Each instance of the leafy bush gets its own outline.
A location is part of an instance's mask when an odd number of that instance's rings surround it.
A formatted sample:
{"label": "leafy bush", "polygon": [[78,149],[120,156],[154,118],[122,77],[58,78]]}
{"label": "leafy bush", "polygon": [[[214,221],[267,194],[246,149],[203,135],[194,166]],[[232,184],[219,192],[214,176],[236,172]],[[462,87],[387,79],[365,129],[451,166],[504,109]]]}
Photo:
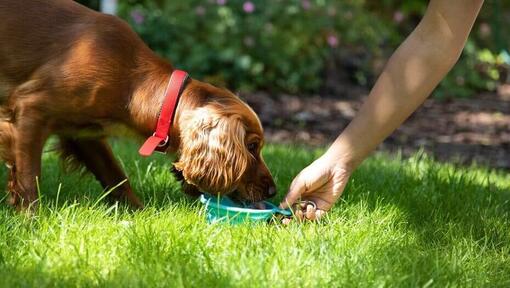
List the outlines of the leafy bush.
{"label": "leafy bush", "polygon": [[[174,66],[190,71],[194,77],[233,89],[250,90],[258,89],[305,93],[314,92],[325,85],[324,78],[346,81],[336,74],[347,75],[361,85],[370,85],[384,61],[413,29],[420,20],[428,4],[429,0],[413,0],[409,1],[391,0],[372,1],[356,0],[337,1],[327,0],[190,0],[182,1],[160,0],[120,0],[120,16],[127,20],[149,46],[162,56],[172,60]],[[459,62],[436,90],[435,95],[440,98],[467,97],[478,91],[493,91],[499,82],[507,81],[510,61],[503,52],[508,43],[502,27],[510,17],[510,1],[492,0],[486,2],[466,48]],[[77,0],[95,9],[99,8],[99,0]]]}
{"label": "leafy bush", "polygon": [[[461,58],[435,91],[434,95],[438,98],[442,99],[456,97],[469,97],[480,91],[494,91],[500,82],[508,82],[508,76],[510,69],[510,57],[504,48],[508,49],[508,37],[502,33],[504,22],[508,22],[510,14],[504,12],[510,8],[510,2],[499,0],[488,0],[485,4],[463,52]],[[399,45],[418,23],[427,8],[428,0],[401,1],[397,0],[383,0],[367,3],[367,9],[378,15],[382,21],[386,21],[386,25],[394,27],[391,31],[396,34],[390,35],[392,45]]]}
{"label": "leafy bush", "polygon": [[240,1],[218,0],[158,1],[154,0],[138,1],[130,0],[121,3],[120,15],[128,21],[152,49],[161,55],[172,60],[175,66],[189,70],[194,77],[205,79],[214,83],[244,90],[259,89],[273,89],[294,92],[303,92],[315,90],[322,85],[321,74],[328,61],[335,55],[340,55],[343,50],[363,49],[376,54],[389,30],[364,9],[364,0],[338,1],[310,0],[292,1],[274,0]]}
{"label": "leafy bush", "polygon": [[480,91],[494,91],[497,87],[498,83],[506,81],[506,76],[509,70],[510,58],[506,52],[502,52],[498,54],[492,52],[488,49],[479,49],[473,41],[468,42],[458,63],[442,82],[436,91],[435,96],[442,99],[456,97],[468,97],[472,96],[473,92]]}

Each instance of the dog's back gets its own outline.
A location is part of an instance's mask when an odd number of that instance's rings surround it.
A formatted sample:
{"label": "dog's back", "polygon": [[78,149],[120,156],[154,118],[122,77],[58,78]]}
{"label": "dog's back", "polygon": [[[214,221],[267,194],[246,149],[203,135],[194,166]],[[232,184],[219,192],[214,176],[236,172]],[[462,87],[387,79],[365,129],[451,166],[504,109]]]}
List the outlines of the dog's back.
{"label": "dog's back", "polygon": [[82,17],[89,12],[78,4],[71,1],[59,0],[48,1],[42,0],[1,0],[0,5],[0,82],[13,85],[28,78],[35,70],[56,55],[64,50],[69,43],[59,41],[65,33],[65,38],[72,37],[72,26],[79,22]]}
{"label": "dog's back", "polygon": [[[152,53],[129,27],[126,23],[113,16],[102,14],[91,10],[71,0],[0,0],[0,104],[4,101],[11,90],[16,88],[30,80],[35,79],[48,85],[55,81],[68,86],[69,90],[84,90],[84,86],[95,85],[99,83],[117,83],[122,80],[123,73],[112,73],[111,68],[127,71],[133,65],[132,61],[136,61],[134,53],[144,53],[145,59],[151,58]],[[120,79],[111,79],[116,76]],[[56,79],[46,79],[50,77]]]}
{"label": "dog's back", "polygon": [[143,54],[143,62],[154,61],[155,57],[125,22],[113,16],[96,12],[70,0],[0,0],[0,157],[6,160],[13,157],[1,156],[4,152],[12,150],[13,137],[12,126],[22,101],[39,102],[38,109],[56,119],[63,119],[78,123],[93,121],[94,117],[102,117],[113,116],[110,107],[120,105],[125,102],[122,97],[130,88],[135,58],[134,54]]}

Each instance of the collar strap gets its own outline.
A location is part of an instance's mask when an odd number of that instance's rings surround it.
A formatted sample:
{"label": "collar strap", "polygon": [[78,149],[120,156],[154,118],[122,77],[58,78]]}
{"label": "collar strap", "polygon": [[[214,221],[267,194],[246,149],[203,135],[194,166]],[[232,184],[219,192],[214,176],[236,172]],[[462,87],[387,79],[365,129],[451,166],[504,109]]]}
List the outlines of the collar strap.
{"label": "collar strap", "polygon": [[166,90],[165,97],[158,119],[156,130],[144,143],[139,150],[139,154],[143,156],[150,156],[155,151],[164,152],[168,144],[168,137],[178,102],[179,99],[188,78],[188,73],[180,70],[174,70],[171,75],[169,83]]}

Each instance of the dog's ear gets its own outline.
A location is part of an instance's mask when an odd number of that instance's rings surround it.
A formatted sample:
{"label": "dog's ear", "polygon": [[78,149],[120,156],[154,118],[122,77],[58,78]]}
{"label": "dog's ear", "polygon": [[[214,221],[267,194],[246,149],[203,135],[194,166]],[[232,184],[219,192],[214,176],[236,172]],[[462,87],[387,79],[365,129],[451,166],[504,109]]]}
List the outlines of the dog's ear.
{"label": "dog's ear", "polygon": [[180,182],[182,187],[182,191],[187,195],[193,198],[198,198],[201,194],[201,193],[197,187],[193,185],[186,182],[183,175],[181,171],[177,170],[175,166],[173,164],[172,166],[171,171],[174,176],[176,180]]}
{"label": "dog's ear", "polygon": [[174,163],[175,168],[181,172],[186,182],[194,185],[205,192],[215,194],[222,193],[228,193],[235,189],[247,167],[250,156],[244,142],[246,131],[242,121],[239,115],[223,115],[215,108],[200,108],[187,115],[181,126],[181,143],[178,162]]}

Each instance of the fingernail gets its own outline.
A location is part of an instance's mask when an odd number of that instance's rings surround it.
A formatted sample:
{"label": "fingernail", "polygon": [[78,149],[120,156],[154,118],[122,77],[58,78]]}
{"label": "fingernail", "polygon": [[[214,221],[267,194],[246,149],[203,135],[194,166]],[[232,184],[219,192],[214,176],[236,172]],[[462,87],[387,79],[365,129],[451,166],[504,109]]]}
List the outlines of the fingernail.
{"label": "fingernail", "polygon": [[319,209],[315,211],[316,217],[316,219],[320,219],[322,216],[326,214],[327,213],[323,210],[319,210]]}
{"label": "fingernail", "polygon": [[307,205],[306,210],[306,218],[310,220],[315,220],[315,212],[316,212],[314,207],[311,205]]}

